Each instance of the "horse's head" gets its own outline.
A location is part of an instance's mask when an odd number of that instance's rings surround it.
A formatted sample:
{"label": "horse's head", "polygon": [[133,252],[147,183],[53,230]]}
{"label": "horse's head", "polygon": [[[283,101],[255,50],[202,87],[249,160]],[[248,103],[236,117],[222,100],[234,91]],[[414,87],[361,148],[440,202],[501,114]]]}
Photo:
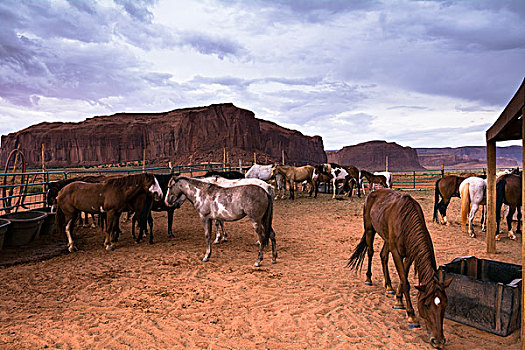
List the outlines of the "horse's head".
{"label": "horse's head", "polygon": [[420,316],[424,319],[427,330],[432,347],[440,349],[444,347],[446,340],[443,334],[443,320],[445,311],[448,301],[445,291],[452,281],[452,278],[442,283],[436,280],[421,286],[414,287],[419,291],[418,300],[418,308]]}
{"label": "horse's head", "polygon": [[162,200],[163,196],[163,193],[158,181],[156,177],[152,174],[147,174],[146,179],[147,177],[147,184],[148,190],[152,195],[153,193],[154,200]]}
{"label": "horse's head", "polygon": [[55,183],[49,183],[48,187],[48,191],[46,193],[46,203],[53,208],[56,206],[57,198],[59,190]]}
{"label": "horse's head", "polygon": [[177,176],[173,176],[170,180],[168,184],[168,189],[165,198],[165,204],[170,207],[179,208],[185,200],[186,198],[182,190],[181,184],[180,180],[181,178]]}

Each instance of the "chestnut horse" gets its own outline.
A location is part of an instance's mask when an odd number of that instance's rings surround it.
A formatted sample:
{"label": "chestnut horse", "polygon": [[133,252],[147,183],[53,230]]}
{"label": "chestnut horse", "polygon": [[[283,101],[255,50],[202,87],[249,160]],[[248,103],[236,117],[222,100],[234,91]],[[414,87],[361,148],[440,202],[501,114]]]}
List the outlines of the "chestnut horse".
{"label": "chestnut horse", "polygon": [[114,234],[117,227],[119,218],[121,213],[129,208],[129,201],[133,198],[141,191],[149,192],[158,197],[162,198],[162,191],[154,174],[142,173],[115,178],[112,178],[100,183],[73,182],[63,188],[59,193],[57,199],[57,213],[55,218],[58,233],[66,232],[68,240],[68,248],[71,253],[76,250],[72,237],[74,223],[80,211],[91,213],[107,213],[107,219],[108,223],[105,229],[105,241],[104,243],[106,250],[114,250]]}
{"label": "chestnut horse", "polygon": [[520,175],[512,174],[506,174],[499,177],[496,182],[496,222],[497,226],[496,233],[496,240],[499,240],[501,235],[499,231],[502,204],[505,204],[509,206],[509,210],[507,215],[508,235],[510,239],[514,240],[516,237],[512,230],[512,218],[517,208],[517,220],[518,218],[516,233],[521,233],[521,221],[522,215],[521,211],[522,199],[522,180]]}
{"label": "chestnut horse", "polygon": [[446,342],[443,333],[443,318],[445,309],[447,305],[447,297],[445,290],[451,282],[452,278],[442,283],[438,280],[437,266],[432,241],[426,226],[423,212],[418,202],[408,195],[399,193],[390,189],[379,189],[369,194],[365,201],[363,212],[364,226],[365,231],[348,262],[348,267],[358,269],[362,266],[366,253],[368,253],[368,266],[365,284],[371,285],[371,267],[373,252],[373,243],[376,232],[382,237],[384,244],[380,253],[387,292],[393,292],[388,267],[388,256],[391,252],[400,281],[396,294],[396,302],[393,308],[404,308],[403,301],[403,294],[406,301],[406,310],[410,328],[420,327],[410,299],[410,288],[408,277],[410,267],[414,262],[419,280],[418,291],[418,311],[425,322],[432,346],[442,348]]}
{"label": "chestnut horse", "polygon": [[[295,183],[306,181],[312,186],[308,196],[311,196],[316,186],[313,179],[313,173],[314,167],[309,165],[300,167],[290,166],[275,166],[272,171],[272,177],[275,177],[278,173],[284,176],[289,186],[290,197],[289,198],[293,200],[294,198],[294,191]],[[315,191],[314,199],[317,197],[317,191]]]}
{"label": "chestnut horse", "polygon": [[[439,222],[444,225],[449,224],[446,217],[446,211],[452,197],[460,197],[459,188],[460,185],[463,180],[470,176],[446,175],[436,181],[435,186],[435,199],[433,215],[433,222]],[[441,220],[438,219],[438,210],[441,215]]]}

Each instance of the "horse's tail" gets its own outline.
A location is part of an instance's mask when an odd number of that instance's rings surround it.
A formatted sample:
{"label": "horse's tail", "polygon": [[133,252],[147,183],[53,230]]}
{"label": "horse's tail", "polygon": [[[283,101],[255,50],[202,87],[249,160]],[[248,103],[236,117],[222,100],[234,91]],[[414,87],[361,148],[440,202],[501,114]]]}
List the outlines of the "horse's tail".
{"label": "horse's tail", "polygon": [[264,229],[265,229],[263,241],[259,243],[261,243],[263,247],[267,245],[271,236],[273,230],[272,226],[273,214],[273,198],[270,194],[266,193],[268,201],[268,205],[265,213],[262,220],[263,221]]}
{"label": "horse's tail", "polygon": [[498,182],[497,181],[496,188],[496,222],[499,222],[501,217],[501,208],[505,199],[505,195],[506,179],[502,176]]}
{"label": "horse's tail", "polygon": [[366,241],[366,230],[359,243],[353,252],[347,264],[347,268],[359,270],[360,269],[363,263],[366,253],[368,246],[367,242]]}
{"label": "horse's tail", "polygon": [[60,237],[65,236],[65,216],[60,206],[57,206],[57,208],[55,216],[55,223],[57,235],[58,236]]}
{"label": "horse's tail", "polygon": [[440,200],[440,197],[439,184],[441,180],[442,179],[438,179],[435,184],[435,200],[433,214],[433,221],[435,222],[439,222],[438,219],[438,204]]}
{"label": "horse's tail", "polygon": [[469,183],[466,183],[462,189],[461,192],[461,209],[462,225],[462,229],[466,231],[466,227],[470,210],[470,198]]}

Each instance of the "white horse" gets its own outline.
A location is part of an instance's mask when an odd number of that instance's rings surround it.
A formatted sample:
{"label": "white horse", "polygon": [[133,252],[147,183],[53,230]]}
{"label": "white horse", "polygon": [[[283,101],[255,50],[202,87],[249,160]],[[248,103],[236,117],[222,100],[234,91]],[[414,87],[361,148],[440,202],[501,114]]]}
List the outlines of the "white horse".
{"label": "white horse", "polygon": [[[226,179],[219,176],[211,176],[199,179],[205,182],[212,183],[225,188],[238,186],[249,185],[255,185],[260,187],[266,191],[272,198],[275,196],[274,188],[269,184],[262,180],[255,178],[233,179]],[[213,243],[218,244],[227,240],[227,234],[225,230],[223,221],[219,220],[215,220],[216,232],[216,237]]]}
{"label": "white horse", "polygon": [[459,189],[461,200],[462,229],[465,230],[466,228],[467,215],[468,217],[468,231],[469,236],[475,238],[476,236],[472,228],[472,223],[479,206],[483,206],[482,213],[482,231],[485,231],[485,222],[486,218],[485,211],[487,185],[486,180],[476,177],[469,177],[461,182]]}
{"label": "white horse", "polygon": [[246,178],[255,178],[266,181],[270,180],[272,177],[272,172],[274,165],[266,165],[254,164],[247,172],[245,175]]}

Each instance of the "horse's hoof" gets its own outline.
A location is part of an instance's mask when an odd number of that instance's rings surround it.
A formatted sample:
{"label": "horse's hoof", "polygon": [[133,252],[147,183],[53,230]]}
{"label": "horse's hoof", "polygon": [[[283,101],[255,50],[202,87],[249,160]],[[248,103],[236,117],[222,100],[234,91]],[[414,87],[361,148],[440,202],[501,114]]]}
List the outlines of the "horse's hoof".
{"label": "horse's hoof", "polygon": [[112,246],[106,246],[106,251],[113,251],[114,249],[114,247]]}
{"label": "horse's hoof", "polygon": [[169,233],[168,238],[174,238],[176,237],[172,234],[170,234]]}
{"label": "horse's hoof", "polygon": [[206,262],[210,259],[208,258],[206,258],[206,257],[202,259],[202,262]]}
{"label": "horse's hoof", "polygon": [[254,265],[254,267],[260,267],[260,263],[258,260]]}
{"label": "horse's hoof", "polygon": [[219,244],[220,242],[216,240],[212,243],[215,244]]}
{"label": "horse's hoof", "polygon": [[372,282],[367,282],[369,281],[363,283],[368,286],[372,286]]}
{"label": "horse's hoof", "polygon": [[276,264],[278,262],[274,259],[272,259],[271,262],[272,264]]}
{"label": "horse's hoof", "polygon": [[254,244],[257,246],[261,245],[260,244],[260,242],[258,241]]}
{"label": "horse's hoof", "polygon": [[149,241],[149,244],[152,245],[155,243],[153,241]]}
{"label": "horse's hoof", "polygon": [[68,246],[68,251],[72,253],[78,250],[77,249],[75,246],[70,246],[69,248]]}
{"label": "horse's hoof", "polygon": [[470,236],[472,238],[476,238],[476,235],[474,233],[470,233],[469,237]]}
{"label": "horse's hoof", "polygon": [[412,329],[420,328],[420,324],[418,323],[409,323],[409,328]]}

